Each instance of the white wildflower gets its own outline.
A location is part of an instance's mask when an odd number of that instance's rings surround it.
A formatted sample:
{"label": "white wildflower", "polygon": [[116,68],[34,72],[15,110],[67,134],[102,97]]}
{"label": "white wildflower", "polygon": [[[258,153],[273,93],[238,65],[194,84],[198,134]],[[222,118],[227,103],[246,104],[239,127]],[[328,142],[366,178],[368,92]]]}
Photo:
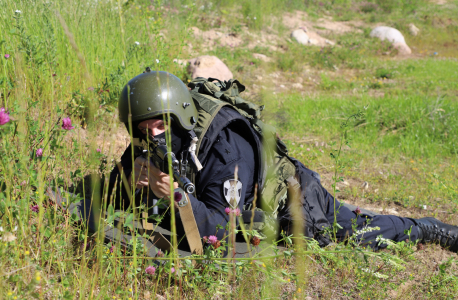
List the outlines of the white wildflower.
{"label": "white wildflower", "polygon": [[357,236],[362,235],[369,232],[380,230],[380,227],[376,226],[378,227],[365,227],[362,229],[355,232],[354,235]]}
{"label": "white wildflower", "polygon": [[0,240],[2,240],[6,242],[11,242],[15,240],[16,240],[17,237],[15,236],[11,233],[10,232],[6,232],[3,236],[3,237],[0,238]]}
{"label": "white wildflower", "polygon": [[205,8],[205,6],[203,5],[198,9],[203,11]]}
{"label": "white wildflower", "polygon": [[137,45],[140,45],[140,42],[137,41],[133,42]]}
{"label": "white wildflower", "polygon": [[257,19],[256,16],[252,19],[256,20]]}
{"label": "white wildflower", "polygon": [[3,232],[3,228],[4,227],[0,226],[0,232]]}
{"label": "white wildflower", "polygon": [[382,243],[383,244],[394,246],[396,245],[394,241],[384,238],[381,235],[376,238],[376,242],[378,242],[379,247]]}
{"label": "white wildflower", "polygon": [[371,271],[369,268],[361,268],[361,271],[374,275],[376,277],[384,279],[388,278],[388,276],[380,273]]}
{"label": "white wildflower", "polygon": [[15,13],[20,14],[22,13],[21,10],[15,10]]}
{"label": "white wildflower", "polygon": [[161,62],[157,59],[156,58],[156,63],[159,64]]}

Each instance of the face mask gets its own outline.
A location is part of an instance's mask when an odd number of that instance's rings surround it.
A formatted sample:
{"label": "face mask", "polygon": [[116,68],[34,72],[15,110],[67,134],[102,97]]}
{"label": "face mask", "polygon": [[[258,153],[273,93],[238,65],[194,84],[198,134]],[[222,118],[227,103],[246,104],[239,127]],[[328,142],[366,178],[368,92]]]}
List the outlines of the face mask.
{"label": "face mask", "polygon": [[171,132],[172,152],[176,153],[174,154],[176,155],[182,152],[183,144],[183,140],[184,136],[182,133],[182,132],[178,126],[173,122],[172,121]]}
{"label": "face mask", "polygon": [[[182,152],[183,139],[180,133],[181,133],[179,128],[175,125],[174,125],[172,121],[171,132],[171,142],[172,152],[176,155]],[[164,132],[162,133],[157,135],[153,137],[150,137],[150,140],[155,139],[161,144],[165,144],[166,142],[166,133]],[[146,136],[144,135],[143,139],[146,139]]]}

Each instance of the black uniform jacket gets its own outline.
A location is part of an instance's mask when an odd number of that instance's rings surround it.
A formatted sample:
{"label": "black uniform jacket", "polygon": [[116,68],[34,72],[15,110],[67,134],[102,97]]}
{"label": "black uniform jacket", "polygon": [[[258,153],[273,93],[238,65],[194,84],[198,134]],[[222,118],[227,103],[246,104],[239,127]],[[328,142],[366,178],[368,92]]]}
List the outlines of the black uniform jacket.
{"label": "black uniform jacket", "polygon": [[[237,179],[241,184],[241,191],[236,191],[240,197],[238,207],[242,211],[245,204],[252,201],[258,176],[257,167],[257,158],[258,152],[250,132],[246,130],[245,126],[240,126],[241,122],[229,122],[229,124],[219,131],[211,145],[207,145],[207,151],[199,153],[199,159],[203,164],[203,169],[196,174],[196,197],[189,195],[197,225],[201,236],[216,235],[220,240],[223,236],[226,225],[230,217],[225,213],[225,209],[230,206],[226,199],[224,188],[225,182],[235,179],[235,172],[237,168]],[[119,167],[115,167],[110,175],[110,185],[108,191],[112,192],[116,184],[114,199],[117,207],[121,207],[122,202],[126,208],[129,199],[120,179]],[[132,171],[132,154],[130,145],[121,157],[121,163],[127,179]],[[167,212],[163,221],[162,219],[161,226],[168,228],[170,224]],[[225,113],[234,113],[233,109],[224,107],[218,115],[225,116]],[[176,223],[178,234],[184,233],[180,220]],[[207,131],[206,137],[213,134]],[[179,220],[179,214],[176,215]]]}

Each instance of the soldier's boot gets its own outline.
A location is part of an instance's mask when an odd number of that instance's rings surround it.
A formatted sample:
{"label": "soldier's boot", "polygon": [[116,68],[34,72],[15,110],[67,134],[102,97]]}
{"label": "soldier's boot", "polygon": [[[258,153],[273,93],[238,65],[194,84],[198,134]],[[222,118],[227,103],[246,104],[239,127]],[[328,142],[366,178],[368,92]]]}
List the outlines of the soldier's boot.
{"label": "soldier's boot", "polygon": [[437,242],[442,246],[454,252],[458,252],[458,227],[444,223],[432,217],[425,217],[427,218],[415,219],[411,219],[418,225],[419,240],[426,243]]}

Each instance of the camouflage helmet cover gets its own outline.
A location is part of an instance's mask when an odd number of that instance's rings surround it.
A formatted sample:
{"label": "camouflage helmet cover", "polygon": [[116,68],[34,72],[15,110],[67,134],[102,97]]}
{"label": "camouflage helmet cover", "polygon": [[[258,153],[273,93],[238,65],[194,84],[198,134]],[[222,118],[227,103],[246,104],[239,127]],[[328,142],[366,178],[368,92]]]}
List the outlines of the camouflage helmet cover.
{"label": "camouflage helmet cover", "polygon": [[139,75],[130,80],[124,88],[121,93],[118,105],[119,115],[120,121],[126,124],[129,122],[129,112],[131,115],[131,121],[136,122],[145,120],[164,115],[169,112],[180,127],[186,130],[192,130],[197,122],[198,113],[193,100],[186,85],[176,76],[167,72],[161,71],[151,71]]}

